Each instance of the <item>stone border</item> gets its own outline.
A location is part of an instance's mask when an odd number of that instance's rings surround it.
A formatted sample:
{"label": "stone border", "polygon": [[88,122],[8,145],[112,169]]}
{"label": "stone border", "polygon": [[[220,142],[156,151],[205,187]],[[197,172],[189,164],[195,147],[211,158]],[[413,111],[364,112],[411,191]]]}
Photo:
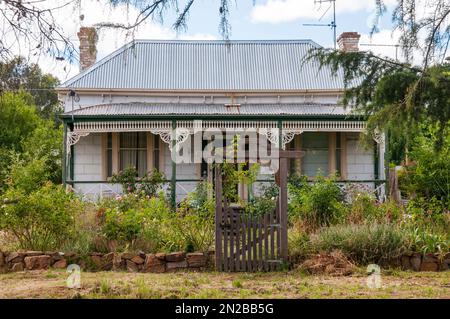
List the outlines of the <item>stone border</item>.
{"label": "stone border", "polygon": [[[39,270],[51,268],[58,269],[63,269],[67,268],[68,264],[78,264],[82,269],[90,271],[118,271],[158,273],[171,272],[188,269],[193,270],[210,270],[214,268],[214,251],[210,251],[206,253],[199,252],[189,253],[180,252],[148,254],[142,253],[92,253],[86,256],[81,256],[71,252],[62,253],[58,252],[27,251],[21,252],[4,252],[0,251],[0,273],[5,272],[11,272],[29,270]],[[383,266],[398,268],[405,270],[422,271],[441,271],[450,270],[450,252],[441,258],[436,254],[431,254],[410,253],[383,263]]]}
{"label": "stone border", "polygon": [[211,269],[214,264],[214,251],[205,253],[200,252],[188,253],[181,252],[148,254],[143,253],[92,253],[86,256],[82,256],[69,252],[65,253],[57,252],[28,251],[20,252],[0,252],[0,272],[11,272],[29,270],[39,270],[52,268],[57,269],[64,269],[70,264],[78,264],[82,269],[92,271],[111,271],[146,272],[159,273],[170,272],[187,269],[194,270],[200,270]]}

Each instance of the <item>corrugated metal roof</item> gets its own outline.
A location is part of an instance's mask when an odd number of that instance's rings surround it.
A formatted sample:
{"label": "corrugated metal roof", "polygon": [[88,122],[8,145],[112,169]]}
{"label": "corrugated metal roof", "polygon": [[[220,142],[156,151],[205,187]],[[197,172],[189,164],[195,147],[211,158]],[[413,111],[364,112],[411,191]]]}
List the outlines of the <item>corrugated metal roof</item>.
{"label": "corrugated metal roof", "polygon": [[342,75],[335,77],[327,66],[321,68],[318,62],[310,61],[303,63],[308,50],[320,46],[310,40],[212,41],[186,41],[136,40],[114,52],[75,77],[62,84],[59,88],[126,89],[184,90],[326,90],[343,89]]}
{"label": "corrugated metal roof", "polygon": [[116,104],[111,104],[95,105],[75,110],[72,112],[66,112],[65,115],[97,116],[108,115],[205,115],[338,115],[348,115],[352,113],[351,110],[340,105],[330,104],[245,104],[238,106],[229,106],[221,104],[163,104],[141,103],[120,103]]}

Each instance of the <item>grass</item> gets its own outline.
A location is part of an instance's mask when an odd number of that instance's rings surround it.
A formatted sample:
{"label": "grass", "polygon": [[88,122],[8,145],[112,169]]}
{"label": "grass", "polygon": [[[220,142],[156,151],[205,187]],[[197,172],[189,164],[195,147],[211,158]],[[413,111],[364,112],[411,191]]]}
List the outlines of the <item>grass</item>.
{"label": "grass", "polygon": [[66,287],[67,274],[64,270],[38,271],[3,274],[0,275],[0,298],[150,298],[154,299],[165,298],[449,298],[450,278],[450,272],[430,273],[419,273],[387,270],[382,272],[382,288],[376,289],[371,289],[366,286],[366,276],[363,269],[353,275],[337,277],[329,276],[309,276],[297,271],[270,273],[221,273],[211,272],[203,273],[189,272],[187,277],[185,272],[160,274],[142,274],[119,272],[99,272],[93,273],[81,272],[81,289],[70,289]]}

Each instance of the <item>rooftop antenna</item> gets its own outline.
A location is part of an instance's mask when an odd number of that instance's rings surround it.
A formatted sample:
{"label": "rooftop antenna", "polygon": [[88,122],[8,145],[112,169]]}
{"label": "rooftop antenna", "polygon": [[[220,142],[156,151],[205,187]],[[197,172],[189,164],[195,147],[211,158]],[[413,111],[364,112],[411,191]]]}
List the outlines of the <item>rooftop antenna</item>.
{"label": "rooftop antenna", "polygon": [[318,3],[321,7],[322,3],[330,3],[330,5],[323,14],[320,18],[319,21],[323,18],[330,8],[334,9],[333,10],[333,19],[330,23],[326,24],[303,24],[303,26],[315,26],[313,27],[320,26],[327,26],[332,28],[333,30],[333,37],[334,49],[336,49],[336,26],[337,28],[336,21],[336,0],[314,0],[315,5],[316,4]]}
{"label": "rooftop antenna", "polygon": [[398,44],[379,44],[363,43],[364,44],[360,44],[360,46],[384,47],[395,47],[395,60],[398,61],[399,61],[398,56],[398,48],[401,46]]}

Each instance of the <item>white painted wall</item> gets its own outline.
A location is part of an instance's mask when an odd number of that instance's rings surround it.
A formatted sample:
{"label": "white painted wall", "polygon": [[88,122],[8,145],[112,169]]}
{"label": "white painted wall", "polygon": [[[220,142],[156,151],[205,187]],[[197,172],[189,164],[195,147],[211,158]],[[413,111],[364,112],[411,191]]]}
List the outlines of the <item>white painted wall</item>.
{"label": "white painted wall", "polygon": [[359,133],[346,133],[347,141],[347,180],[371,180],[375,178],[374,165],[374,152],[373,148],[367,149],[362,146],[359,141]]}
{"label": "white painted wall", "polygon": [[92,133],[85,137],[81,137],[79,141],[74,146],[74,181],[101,181],[102,179],[101,138],[101,134],[97,133]]}

